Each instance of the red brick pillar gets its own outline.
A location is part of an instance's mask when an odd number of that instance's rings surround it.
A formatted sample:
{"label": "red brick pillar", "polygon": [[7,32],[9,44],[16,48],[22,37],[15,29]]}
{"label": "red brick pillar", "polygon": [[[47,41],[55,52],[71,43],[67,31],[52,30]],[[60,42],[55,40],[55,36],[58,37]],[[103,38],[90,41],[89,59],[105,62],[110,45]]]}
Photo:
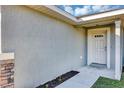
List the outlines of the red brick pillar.
{"label": "red brick pillar", "polygon": [[6,60],[0,60],[0,87],[3,88],[13,88],[14,86],[14,59],[8,59]]}

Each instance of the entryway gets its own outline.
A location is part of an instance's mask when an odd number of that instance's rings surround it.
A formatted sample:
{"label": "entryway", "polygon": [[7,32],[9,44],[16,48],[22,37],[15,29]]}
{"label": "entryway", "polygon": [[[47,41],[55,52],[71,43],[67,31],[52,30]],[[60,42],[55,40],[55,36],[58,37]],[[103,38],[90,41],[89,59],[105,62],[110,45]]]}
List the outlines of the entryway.
{"label": "entryway", "polygon": [[88,48],[87,59],[88,57],[87,61],[88,66],[89,65],[93,64],[97,64],[106,65],[108,69],[109,67],[110,69],[110,29],[108,28],[96,28],[94,29],[89,29],[88,32],[88,38],[87,42],[88,40],[87,44]]}

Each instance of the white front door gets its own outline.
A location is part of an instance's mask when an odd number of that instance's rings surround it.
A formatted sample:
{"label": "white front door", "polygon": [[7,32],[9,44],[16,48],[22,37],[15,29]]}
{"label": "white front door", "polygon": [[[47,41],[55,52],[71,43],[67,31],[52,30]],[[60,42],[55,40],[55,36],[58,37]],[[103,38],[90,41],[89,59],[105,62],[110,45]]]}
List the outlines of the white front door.
{"label": "white front door", "polygon": [[91,63],[106,64],[107,64],[107,40],[106,35],[107,31],[105,30],[99,30],[101,31],[98,30],[96,31],[89,31],[88,35],[90,36],[90,42],[87,42],[90,44],[88,44],[90,47],[90,61],[89,59],[90,63]]}

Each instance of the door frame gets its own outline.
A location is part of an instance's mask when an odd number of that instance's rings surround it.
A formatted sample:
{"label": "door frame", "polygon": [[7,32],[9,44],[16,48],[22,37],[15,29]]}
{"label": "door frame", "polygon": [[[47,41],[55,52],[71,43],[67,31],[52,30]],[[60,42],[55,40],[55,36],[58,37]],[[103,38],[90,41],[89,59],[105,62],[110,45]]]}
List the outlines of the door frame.
{"label": "door frame", "polygon": [[107,40],[106,38],[107,42],[107,57],[106,55],[107,59],[106,57],[107,61],[107,68],[110,69],[110,54],[111,50],[110,52],[111,47],[110,40],[111,39],[110,32],[110,27],[105,27],[101,28],[93,28],[86,30],[88,31],[87,38],[87,65],[90,65],[91,63],[91,61],[90,61],[92,58],[92,46],[90,46],[91,40],[91,38],[89,34],[91,34],[88,32],[93,31],[95,31],[100,30],[98,31],[102,30],[106,30],[107,31],[106,35],[107,34],[106,36]]}

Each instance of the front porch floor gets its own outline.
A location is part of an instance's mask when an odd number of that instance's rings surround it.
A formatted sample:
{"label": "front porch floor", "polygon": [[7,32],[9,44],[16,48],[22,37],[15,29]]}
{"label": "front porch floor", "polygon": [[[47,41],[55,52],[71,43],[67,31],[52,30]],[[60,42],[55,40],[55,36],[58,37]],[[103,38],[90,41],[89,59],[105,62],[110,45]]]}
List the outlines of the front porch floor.
{"label": "front porch floor", "polygon": [[109,70],[105,68],[98,68],[89,66],[85,66],[79,69],[76,70],[80,72],[80,73],[66,81],[56,87],[57,88],[90,88],[96,81],[100,76],[112,79],[114,79],[114,74],[115,76],[114,70],[110,70],[109,68]]}

